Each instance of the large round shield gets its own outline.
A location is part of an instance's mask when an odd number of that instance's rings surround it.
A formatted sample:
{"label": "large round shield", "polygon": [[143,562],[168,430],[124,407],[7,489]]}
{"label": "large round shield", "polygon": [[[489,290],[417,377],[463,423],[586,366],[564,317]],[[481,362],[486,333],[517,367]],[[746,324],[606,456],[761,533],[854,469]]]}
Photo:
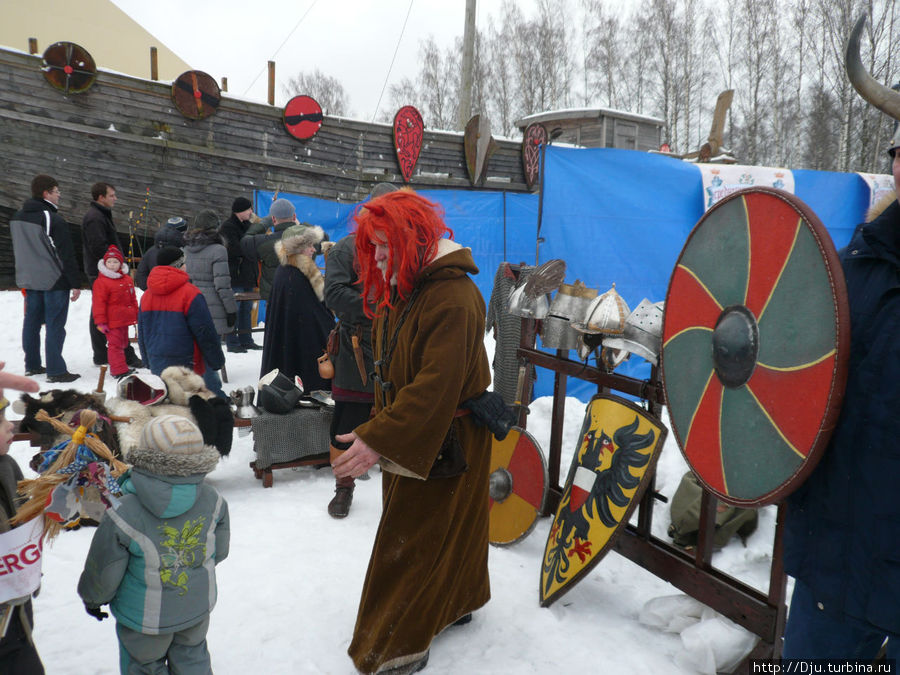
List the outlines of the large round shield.
{"label": "large round shield", "polygon": [[532,530],[540,517],[549,489],[548,466],[538,443],[528,432],[518,427],[513,427],[503,441],[493,440],[491,459],[489,522],[489,539],[492,544],[500,546],[513,544],[525,538]]}
{"label": "large round shield", "polygon": [[196,120],[200,120],[212,115],[216,112],[221,99],[220,89],[213,77],[202,71],[191,70],[180,74],[172,84],[171,97],[175,105],[185,117]]}
{"label": "large round shield", "polygon": [[51,85],[67,94],[72,93],[81,93],[89,89],[96,80],[96,66],[93,58],[87,50],[75,43],[62,41],[54,43],[47,48],[43,55],[42,70],[46,79]]}
{"label": "large round shield", "polygon": [[713,206],[694,227],[679,257],[668,287],[663,323],[662,377],[675,438],[689,466],[703,485],[725,502],[737,506],[762,506],[779,501],[801,484],[816,465],[836,422],[846,379],[846,362],[849,345],[849,317],[845,282],[837,254],[827,232],[813,212],[799,199],[778,189],[758,187],[737,192]]}

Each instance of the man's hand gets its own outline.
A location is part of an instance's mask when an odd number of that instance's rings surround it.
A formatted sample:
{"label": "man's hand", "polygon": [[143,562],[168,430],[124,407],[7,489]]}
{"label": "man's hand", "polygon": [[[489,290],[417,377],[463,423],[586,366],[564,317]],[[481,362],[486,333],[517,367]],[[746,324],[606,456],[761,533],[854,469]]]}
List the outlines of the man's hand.
{"label": "man's hand", "polygon": [[5,362],[0,362],[0,398],[2,398],[4,389],[10,389],[33,393],[39,391],[39,383],[33,379],[22,376],[4,372]]}
{"label": "man's hand", "polygon": [[101,621],[109,616],[107,612],[102,611],[101,607],[92,607],[85,604],[85,611],[91,616],[95,618],[99,621]]}
{"label": "man's hand", "polygon": [[366,473],[380,459],[380,455],[358,437],[354,432],[346,434],[336,435],[335,440],[345,443],[352,441],[352,445],[333,462],[333,473],[337,478],[351,477],[356,478]]}
{"label": "man's hand", "polygon": [[80,297],[81,291],[80,289],[72,289],[71,296],[71,301],[75,301]]}

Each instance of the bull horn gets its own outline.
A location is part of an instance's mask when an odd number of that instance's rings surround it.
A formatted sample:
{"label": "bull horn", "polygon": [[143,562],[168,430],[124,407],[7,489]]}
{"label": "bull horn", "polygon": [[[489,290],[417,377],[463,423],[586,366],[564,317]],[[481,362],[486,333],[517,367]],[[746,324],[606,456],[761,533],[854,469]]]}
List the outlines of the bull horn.
{"label": "bull horn", "polygon": [[849,80],[861,97],[884,113],[896,120],[900,120],[900,94],[881,84],[868,73],[860,58],[860,37],[867,17],[864,12],[856,22],[848,40],[845,53],[845,66]]}

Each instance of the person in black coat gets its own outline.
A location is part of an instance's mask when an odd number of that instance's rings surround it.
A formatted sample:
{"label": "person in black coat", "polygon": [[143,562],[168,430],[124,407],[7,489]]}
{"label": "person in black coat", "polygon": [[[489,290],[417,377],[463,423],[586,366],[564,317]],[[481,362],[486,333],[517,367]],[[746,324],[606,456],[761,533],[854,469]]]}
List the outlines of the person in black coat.
{"label": "person in black coat", "polygon": [[323,228],[307,225],[295,225],[284,231],[282,238],[276,245],[276,251],[281,264],[275,272],[267,313],[262,359],[261,376],[276,368],[289,377],[300,376],[305,392],[331,389],[331,381],[319,376],[317,359],[324,352],[328,336],[334,325],[333,314],[324,306],[324,280],[314,261],[315,248],[324,238]]}
{"label": "person in black coat", "polygon": [[[241,246],[241,240],[248,230],[252,213],[252,203],[244,197],[238,197],[233,202],[231,216],[221,224],[219,232],[228,252],[228,261],[231,277],[231,285],[234,293],[238,293],[251,291],[256,287],[257,267],[255,257],[245,259]],[[250,349],[262,349],[262,347],[254,342],[251,333],[252,311],[253,301],[241,300],[237,302],[237,318],[234,331],[226,335],[226,344],[229,352],[244,352]]]}
{"label": "person in black coat", "polygon": [[175,216],[169,218],[166,224],[159,228],[154,238],[154,244],[143,255],[135,277],[135,285],[146,292],[149,273],[158,263],[158,257],[162,249],[169,247],[182,248],[184,244],[184,235],[187,223],[183,217]]}
{"label": "person in black coat", "polygon": [[[116,230],[111,211],[118,199],[114,186],[105,182],[95,182],[91,188],[92,201],[82,220],[82,231],[84,271],[91,285],[98,277],[98,264],[110,246],[114,246],[120,251],[125,251],[121,244]],[[89,331],[93,354],[93,361],[95,365],[107,364],[107,345],[106,336],[98,330],[91,313],[89,320]],[[128,367],[139,367],[143,364],[130,345],[124,350]]]}

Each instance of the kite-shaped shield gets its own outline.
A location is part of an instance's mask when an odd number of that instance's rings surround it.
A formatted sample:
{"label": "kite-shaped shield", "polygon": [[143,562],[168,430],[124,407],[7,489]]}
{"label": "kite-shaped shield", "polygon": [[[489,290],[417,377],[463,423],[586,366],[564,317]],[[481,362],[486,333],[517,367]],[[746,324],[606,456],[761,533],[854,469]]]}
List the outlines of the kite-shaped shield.
{"label": "kite-shaped shield", "polygon": [[829,235],[813,212],[799,199],[778,189],[757,187],[736,192],[712,207],[693,229],[679,257],[668,287],[663,323],[662,369],[665,392],[675,438],[693,472],[704,487],[729,505],[759,507],[779,501],[801,484],[817,464],[836,422],[844,392],[850,326],[845,283],[837,254]]}
{"label": "kite-shaped shield", "polygon": [[422,146],[424,135],[424,124],[422,116],[414,106],[404,106],[397,111],[393,124],[393,133],[395,149],[403,178],[405,182],[409,183]]}
{"label": "kite-shaped shield", "polygon": [[548,143],[548,134],[546,129],[542,124],[534,123],[526,127],[523,137],[522,156],[524,173],[527,186],[530,190],[538,181],[540,168],[540,147]]}
{"label": "kite-shaped shield", "polygon": [[540,517],[549,489],[548,466],[538,443],[527,431],[514,426],[502,441],[494,439],[492,443],[490,489],[489,541],[496,546],[510,545],[524,539],[532,530]]}
{"label": "kite-shaped shield", "polygon": [[539,594],[541,606],[547,607],[569,590],[593,569],[609,549],[619,528],[624,527],[648,484],[667,433],[661,422],[642,408],[624,399],[603,393],[592,398],[586,409],[584,423],[559,506],[549,533],[542,563]]}
{"label": "kite-shaped shield", "polygon": [[320,104],[312,97],[305,95],[299,95],[293,97],[286,105],[283,112],[283,119],[284,125],[289,134],[300,140],[307,140],[313,137],[319,130],[323,122],[323,113]]}
{"label": "kite-shaped shield", "polygon": [[476,114],[467,122],[464,133],[464,149],[468,173],[472,184],[476,185],[484,181],[487,167],[488,161],[497,148],[497,144],[491,134],[489,119],[484,115]]}
{"label": "kite-shaped shield", "polygon": [[181,73],[172,84],[171,95],[173,102],[182,114],[189,119],[200,120],[212,115],[216,112],[221,100],[221,94],[219,86],[211,76],[203,71],[192,70]]}

